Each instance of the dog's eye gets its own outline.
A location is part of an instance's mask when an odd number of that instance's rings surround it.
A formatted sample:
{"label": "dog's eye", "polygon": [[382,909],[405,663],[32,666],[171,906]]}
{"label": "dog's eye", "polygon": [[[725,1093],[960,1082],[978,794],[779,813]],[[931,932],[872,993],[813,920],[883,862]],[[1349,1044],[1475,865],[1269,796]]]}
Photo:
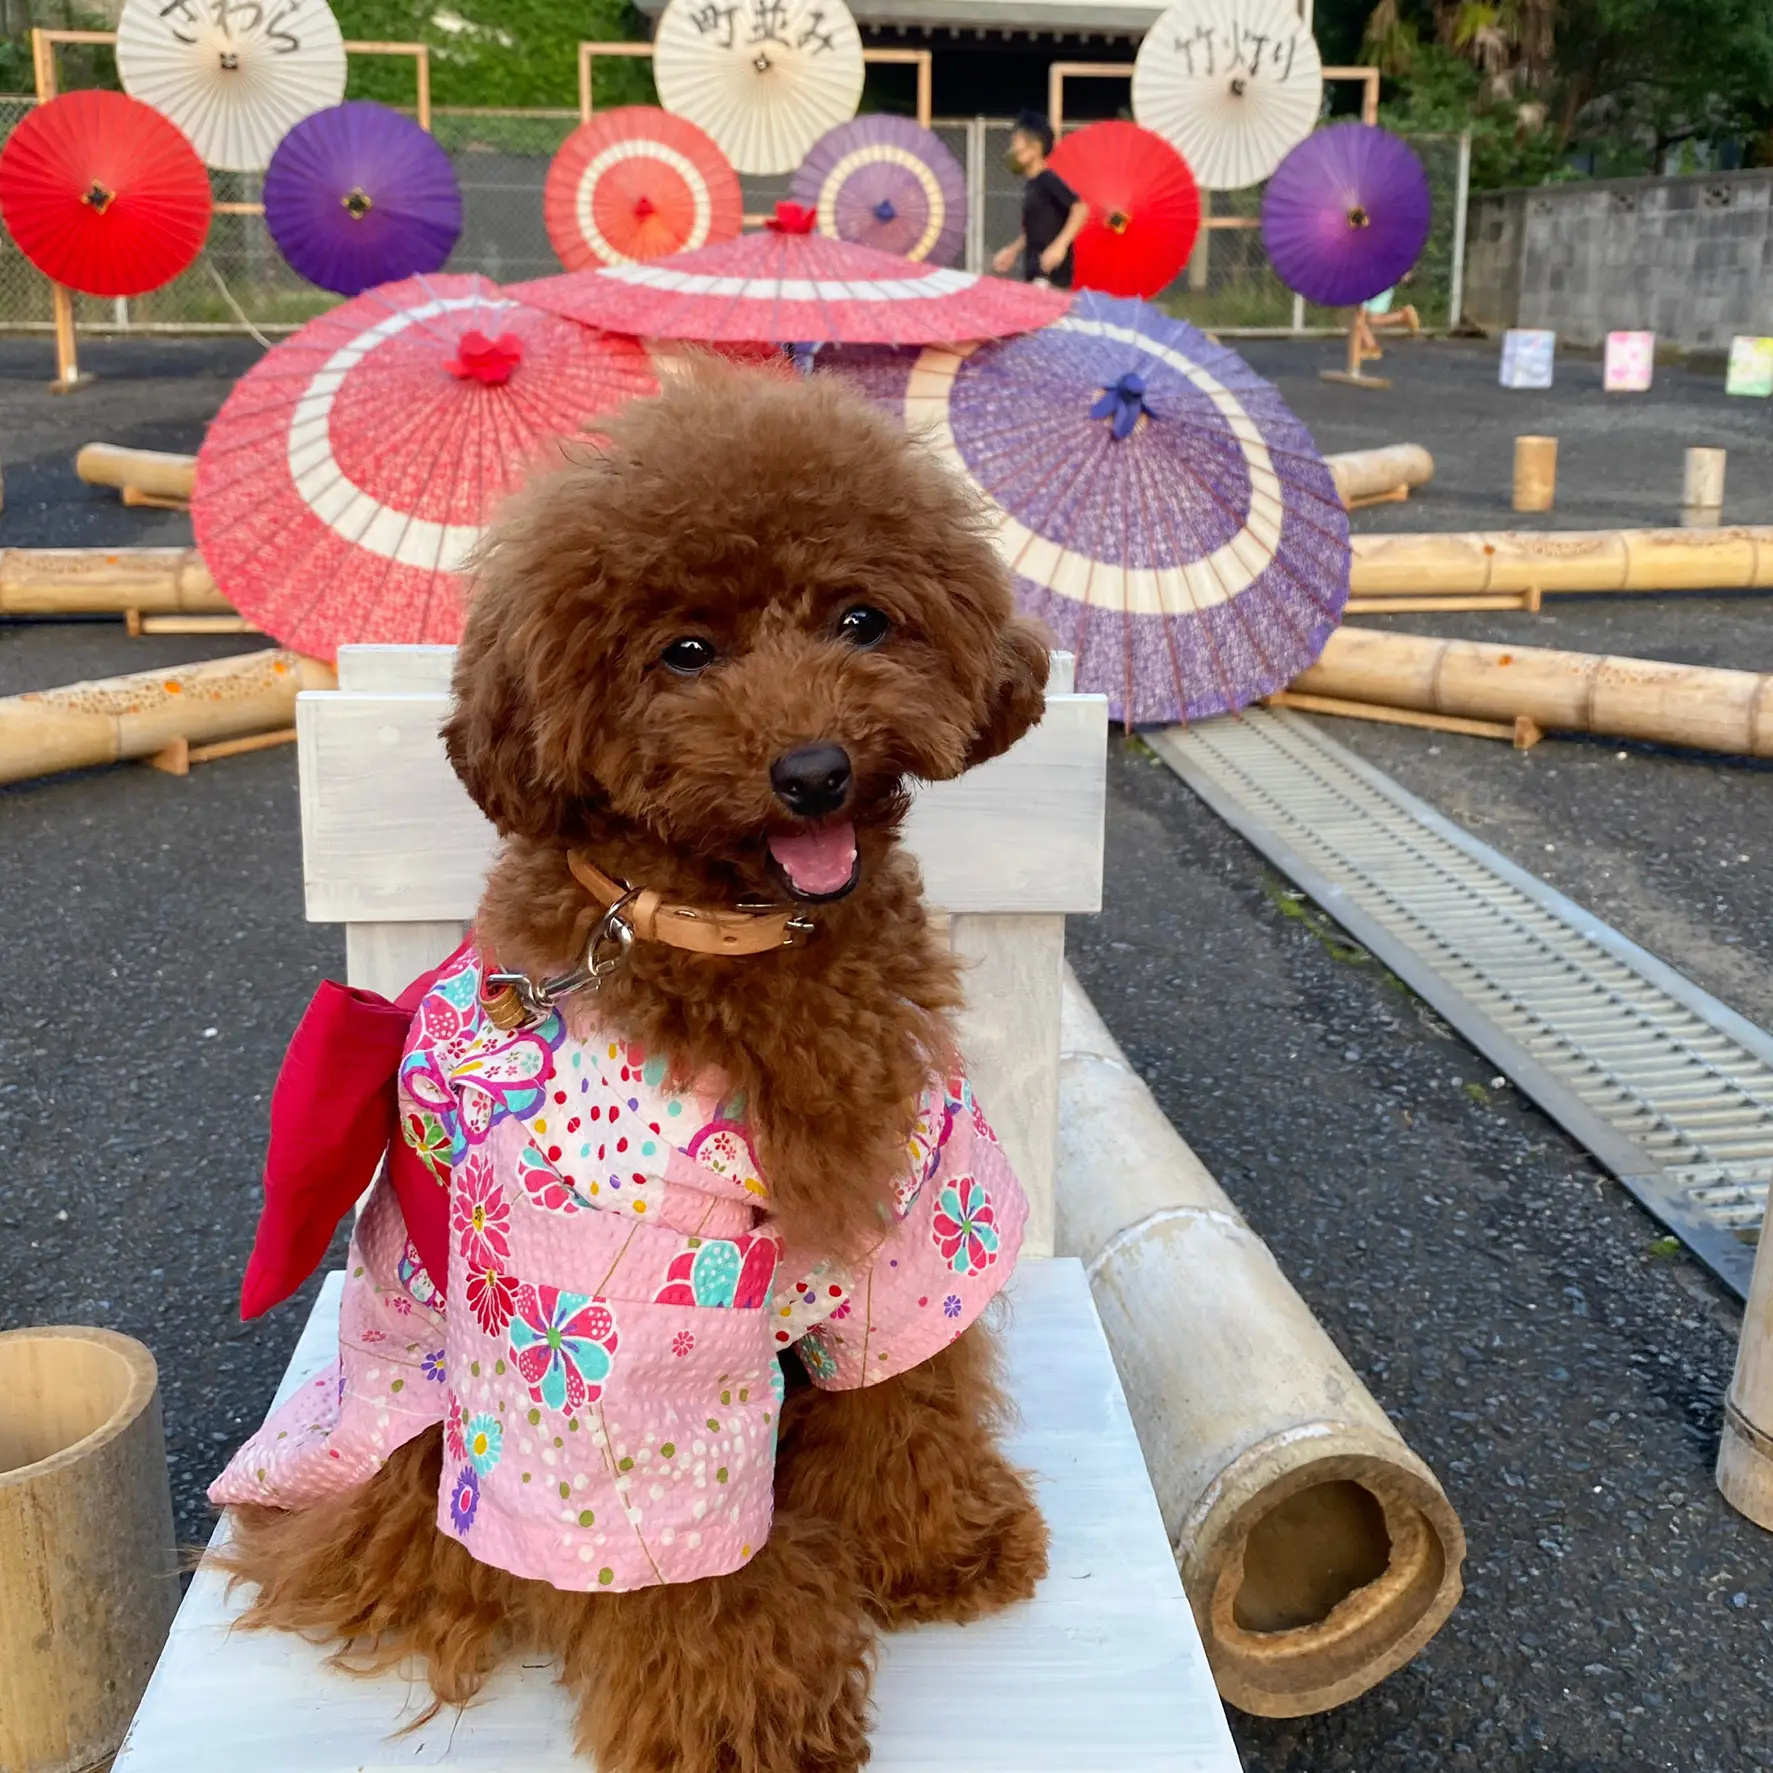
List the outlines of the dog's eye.
{"label": "dog's eye", "polygon": [[661,662],[671,671],[685,675],[695,675],[716,662],[717,654],[713,646],[706,640],[694,637],[683,637],[669,644],[660,655]]}
{"label": "dog's eye", "polygon": [[868,649],[877,646],[885,639],[891,628],[890,620],[881,610],[867,606],[856,606],[848,610],[840,619],[838,627],[843,637],[859,649]]}

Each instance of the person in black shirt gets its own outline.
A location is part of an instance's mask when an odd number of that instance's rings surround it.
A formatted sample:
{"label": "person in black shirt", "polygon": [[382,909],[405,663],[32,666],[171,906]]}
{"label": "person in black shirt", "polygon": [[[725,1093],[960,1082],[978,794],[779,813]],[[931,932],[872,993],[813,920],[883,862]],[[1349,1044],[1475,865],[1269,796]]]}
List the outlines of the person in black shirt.
{"label": "person in black shirt", "polygon": [[1074,273],[1073,243],[1089,219],[1089,207],[1046,163],[1055,138],[1046,117],[1024,111],[1015,121],[1007,161],[1026,180],[1022,203],[1022,234],[994,256],[993,268],[1006,275],[1019,267],[1024,281],[1045,282],[1066,290],[1072,286]]}

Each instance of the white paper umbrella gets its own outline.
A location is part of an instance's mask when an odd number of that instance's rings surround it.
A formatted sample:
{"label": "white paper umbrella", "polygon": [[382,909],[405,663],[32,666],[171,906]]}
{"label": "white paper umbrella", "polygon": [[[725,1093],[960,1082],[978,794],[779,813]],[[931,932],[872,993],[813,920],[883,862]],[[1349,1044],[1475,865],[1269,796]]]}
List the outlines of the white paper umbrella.
{"label": "white paper umbrella", "polygon": [[263,171],[286,132],[304,117],[342,102],[346,80],[346,59],[339,25],[325,0],[145,0],[126,0],[118,22],[116,56],[120,79],[127,93],[157,108],[181,128],[208,166],[232,171]]}
{"label": "white paper umbrella", "polygon": [[1320,116],[1323,83],[1321,60],[1312,34],[1287,0],[1177,0],[1150,29],[1138,51],[1131,85],[1135,120],[1168,140],[1180,151],[1203,190],[1233,190],[1265,180],[1289,151],[1309,134]]}
{"label": "white paper umbrella", "polygon": [[742,174],[766,175],[792,172],[823,133],[854,116],[862,93],[864,70],[862,43],[854,19],[841,0],[670,0],[660,19],[654,39],[653,75],[663,107],[701,126]]}

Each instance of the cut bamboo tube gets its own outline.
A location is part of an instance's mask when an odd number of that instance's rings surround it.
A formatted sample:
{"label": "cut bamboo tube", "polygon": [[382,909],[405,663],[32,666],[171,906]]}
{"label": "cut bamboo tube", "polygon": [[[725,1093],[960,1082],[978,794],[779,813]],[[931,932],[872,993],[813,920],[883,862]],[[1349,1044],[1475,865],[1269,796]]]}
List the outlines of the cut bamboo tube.
{"label": "cut bamboo tube", "polygon": [[152,671],[0,699],[0,782],[27,780],[63,771],[152,756],[181,739],[195,745],[287,729],[294,724],[297,691],[335,688],[334,672],[321,662],[282,650],[268,650],[167,671]]}
{"label": "cut bamboo tube", "polygon": [[51,286],[57,372],[56,378],[49,386],[52,393],[70,393],[95,379],[81,372],[78,365],[75,321],[71,291],[65,286],[52,281]]}
{"label": "cut bamboo tube", "polygon": [[1682,505],[1686,508],[1721,508],[1724,498],[1726,459],[1727,452],[1721,448],[1692,447],[1685,451]]}
{"label": "cut bamboo tube", "polygon": [[1556,437],[1537,435],[1522,435],[1515,438],[1514,451],[1512,500],[1513,509],[1520,512],[1538,512],[1552,510],[1555,500],[1558,442]]}
{"label": "cut bamboo tube", "polygon": [[1375,501],[1406,498],[1410,489],[1427,483],[1434,474],[1433,458],[1428,450],[1416,444],[1400,444],[1379,448],[1335,454],[1324,457],[1340,497],[1347,508]]}
{"label": "cut bamboo tube", "polygon": [[1759,1243],[1731,1383],[1727,1396],[1716,1474],[1717,1486],[1728,1503],[1761,1527],[1773,1530],[1773,1235],[1764,1231]]}
{"label": "cut bamboo tube", "polygon": [[0,615],[123,614],[133,609],[146,614],[200,613],[230,615],[236,614],[218,590],[194,548],[163,547],[120,549],[0,549]]}
{"label": "cut bamboo tube", "polygon": [[1523,591],[1536,584],[1545,593],[1773,588],[1773,526],[1735,526],[1700,533],[1675,529],[1644,530],[1366,534],[1353,537],[1351,595],[1367,597]]}
{"label": "cut bamboo tube", "polygon": [[1266,706],[1370,720],[1374,722],[1509,741],[1518,750],[1532,749],[1545,735],[1529,717],[1518,716],[1511,722],[1485,721],[1295,692],[1289,690],[1272,693],[1262,699]]}
{"label": "cut bamboo tube", "polygon": [[1069,973],[1063,999],[1058,1250],[1083,1258],[1188,1595],[1222,1696],[1243,1710],[1265,1716],[1304,1716],[1354,1699],[1413,1657],[1447,1618],[1460,1597],[1463,1528],[1432,1472],[1408,1447],[1231,1203],[1168,1122]]}
{"label": "cut bamboo tube", "polygon": [[153,499],[189,502],[194,486],[196,458],[190,455],[122,447],[94,441],[82,447],[75,456],[76,475],[88,484],[112,486],[123,490],[127,504],[131,490]]}
{"label": "cut bamboo tube", "polygon": [[143,614],[140,610],[132,609],[125,612],[127,631],[133,637],[158,634],[257,634],[264,631],[237,614],[157,616]]}
{"label": "cut bamboo tube", "polygon": [[1390,596],[1350,598],[1344,605],[1343,615],[1448,612],[1458,613],[1524,611],[1537,614],[1541,608],[1541,596],[1536,586],[1522,592],[1463,595]]}
{"label": "cut bamboo tube", "polygon": [[1623,657],[1434,638],[1346,626],[1333,632],[1319,661],[1287,687],[1293,692],[1477,720],[1510,721],[1523,715],[1547,731],[1579,731],[1698,749],[1762,757],[1773,756],[1773,676]]}
{"label": "cut bamboo tube", "polygon": [[141,1343],[103,1329],[61,1327],[11,1330],[0,1339],[0,1570],[0,1767],[11,1773],[76,1773],[106,1760],[118,1747],[147,1682],[179,1601],[178,1571],[155,1363]]}

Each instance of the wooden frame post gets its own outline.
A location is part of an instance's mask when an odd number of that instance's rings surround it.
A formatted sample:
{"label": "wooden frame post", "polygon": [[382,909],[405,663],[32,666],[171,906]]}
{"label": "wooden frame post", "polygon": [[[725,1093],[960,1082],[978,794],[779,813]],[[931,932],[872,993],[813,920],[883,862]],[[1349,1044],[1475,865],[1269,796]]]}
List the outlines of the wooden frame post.
{"label": "wooden frame post", "polygon": [[916,69],[916,121],[926,129],[931,126],[933,115],[933,52],[927,49],[864,48],[863,57],[865,64],[882,65],[913,65]]}
{"label": "wooden frame post", "polygon": [[653,47],[652,42],[581,40],[577,45],[580,124],[589,122],[593,114],[592,71],[593,59],[598,56],[652,59]]}
{"label": "wooden frame post", "polygon": [[1064,97],[1066,80],[1073,78],[1118,78],[1131,80],[1135,64],[1128,62],[1111,63],[1101,62],[1055,62],[1049,66],[1048,119],[1053,131],[1056,144],[1064,132]]}

